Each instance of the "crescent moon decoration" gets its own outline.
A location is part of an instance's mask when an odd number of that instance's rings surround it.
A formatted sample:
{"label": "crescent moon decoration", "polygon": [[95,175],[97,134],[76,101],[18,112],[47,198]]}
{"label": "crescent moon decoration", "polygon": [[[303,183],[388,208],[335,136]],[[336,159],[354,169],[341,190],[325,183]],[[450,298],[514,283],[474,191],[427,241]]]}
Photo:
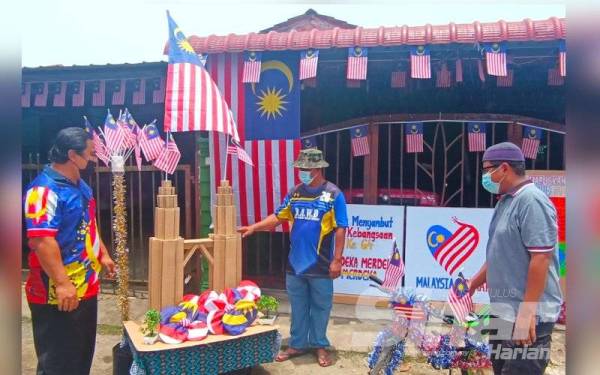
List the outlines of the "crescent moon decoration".
{"label": "crescent moon decoration", "polygon": [[417,55],[423,55],[425,52],[425,50],[423,46],[419,46],[416,51]]}
{"label": "crescent moon decoration", "polygon": [[418,130],[416,126],[417,125],[413,125],[411,128],[411,132],[414,133],[418,133]]}
{"label": "crescent moon decoration", "polygon": [[[188,53],[194,53],[193,47],[190,44],[185,37],[185,36],[179,27],[178,27],[173,30],[173,35],[180,49]],[[179,38],[178,35],[182,35]]]}
{"label": "crescent moon decoration", "polygon": [[[251,89],[253,93],[258,100],[256,104],[258,105],[257,111],[261,111],[261,117],[266,116],[268,121],[271,117],[274,119],[278,116],[282,117],[283,115],[282,111],[288,110],[284,105],[290,102],[283,100],[288,95],[282,93],[283,88],[268,87],[259,94],[256,93],[255,83],[251,83]],[[288,94],[291,92],[294,84],[292,72],[288,66],[282,62],[277,60],[270,60],[261,64],[261,73],[270,70],[276,70],[282,73],[287,78],[288,84]]]}
{"label": "crescent moon decoration", "polygon": [[433,235],[437,235],[438,234],[434,231],[430,232],[427,238],[428,245],[431,247],[434,247],[438,245],[437,243],[434,244],[432,240]]}

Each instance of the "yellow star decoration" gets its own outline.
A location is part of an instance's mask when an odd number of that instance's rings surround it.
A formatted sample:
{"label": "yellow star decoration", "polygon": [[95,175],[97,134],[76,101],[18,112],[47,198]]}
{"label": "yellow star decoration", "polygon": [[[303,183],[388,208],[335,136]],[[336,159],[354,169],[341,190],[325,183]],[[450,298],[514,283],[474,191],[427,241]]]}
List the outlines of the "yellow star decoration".
{"label": "yellow star decoration", "polygon": [[463,292],[465,288],[463,284],[461,282],[457,287],[457,288],[459,292]]}
{"label": "yellow star decoration", "polygon": [[274,120],[277,116],[283,116],[281,110],[287,110],[284,105],[289,102],[283,100],[287,95],[282,93],[282,89],[276,90],[276,88],[267,88],[266,92],[261,89],[261,95],[258,95],[259,102],[256,104],[260,107],[256,110],[261,112],[261,118],[266,114],[268,120],[273,117]]}
{"label": "yellow star decoration", "polygon": [[181,50],[182,50],[189,53],[194,53],[193,47],[191,45],[188,41],[187,39],[181,39],[177,41],[177,43]]}

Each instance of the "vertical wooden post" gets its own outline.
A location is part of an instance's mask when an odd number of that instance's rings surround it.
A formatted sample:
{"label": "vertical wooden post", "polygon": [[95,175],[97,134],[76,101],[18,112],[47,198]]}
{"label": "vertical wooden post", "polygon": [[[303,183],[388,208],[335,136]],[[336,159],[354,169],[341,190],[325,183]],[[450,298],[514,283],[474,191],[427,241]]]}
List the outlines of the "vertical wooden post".
{"label": "vertical wooden post", "polygon": [[164,180],[159,188],[156,201],[158,205],[155,209],[155,236],[150,238],[149,245],[149,307],[159,310],[168,305],[173,305],[181,302],[183,295],[184,277],[183,273],[184,239],[179,235],[180,217],[180,211],[177,205],[177,196],[174,188],[169,180]]}
{"label": "vertical wooden post", "polygon": [[369,124],[369,155],[364,156],[364,182],[363,186],[364,194],[364,204],[377,204],[378,198],[378,172],[379,164],[378,166],[379,142],[379,125],[375,124]]}

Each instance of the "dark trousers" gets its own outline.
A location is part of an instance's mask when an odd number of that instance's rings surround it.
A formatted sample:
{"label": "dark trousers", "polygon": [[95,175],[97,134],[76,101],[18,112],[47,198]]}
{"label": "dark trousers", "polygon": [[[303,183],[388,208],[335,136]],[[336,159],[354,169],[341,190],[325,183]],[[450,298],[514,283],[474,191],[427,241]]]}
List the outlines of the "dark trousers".
{"label": "dark trousers", "polygon": [[[531,375],[544,374],[546,368],[549,362],[551,346],[551,335],[554,327],[554,323],[538,323],[536,326],[536,340],[533,344],[526,347],[521,345],[517,345],[510,339],[505,338],[496,340],[490,339],[491,360],[495,375],[515,375],[526,374]],[[495,326],[501,328],[501,331],[509,333],[513,331],[514,323],[507,321],[496,319]],[[490,332],[491,336],[496,333]]]}
{"label": "dark trousers", "polygon": [[57,309],[56,305],[30,304],[35,349],[38,360],[37,375],[63,375],[67,374],[80,375],[89,374],[91,367],[95,346],[97,317],[97,297],[80,301],[78,308],[70,312],[62,312]]}

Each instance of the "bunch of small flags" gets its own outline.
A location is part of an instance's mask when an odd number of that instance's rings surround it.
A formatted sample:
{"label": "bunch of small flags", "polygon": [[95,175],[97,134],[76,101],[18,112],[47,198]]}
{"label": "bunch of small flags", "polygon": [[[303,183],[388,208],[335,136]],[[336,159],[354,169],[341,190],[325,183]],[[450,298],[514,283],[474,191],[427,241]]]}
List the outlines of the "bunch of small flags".
{"label": "bunch of small flags", "polygon": [[181,154],[172,136],[168,134],[167,141],[162,140],[155,120],[151,123],[140,128],[128,109],[120,112],[116,120],[108,109],[103,127],[95,130],[88,119],[84,115],[85,128],[93,142],[96,155],[105,165],[109,165],[113,156],[121,156],[125,161],[134,153],[138,170],[141,170],[142,162],[142,154],[148,162],[152,162],[155,167],[169,174],[173,174],[181,157]]}

